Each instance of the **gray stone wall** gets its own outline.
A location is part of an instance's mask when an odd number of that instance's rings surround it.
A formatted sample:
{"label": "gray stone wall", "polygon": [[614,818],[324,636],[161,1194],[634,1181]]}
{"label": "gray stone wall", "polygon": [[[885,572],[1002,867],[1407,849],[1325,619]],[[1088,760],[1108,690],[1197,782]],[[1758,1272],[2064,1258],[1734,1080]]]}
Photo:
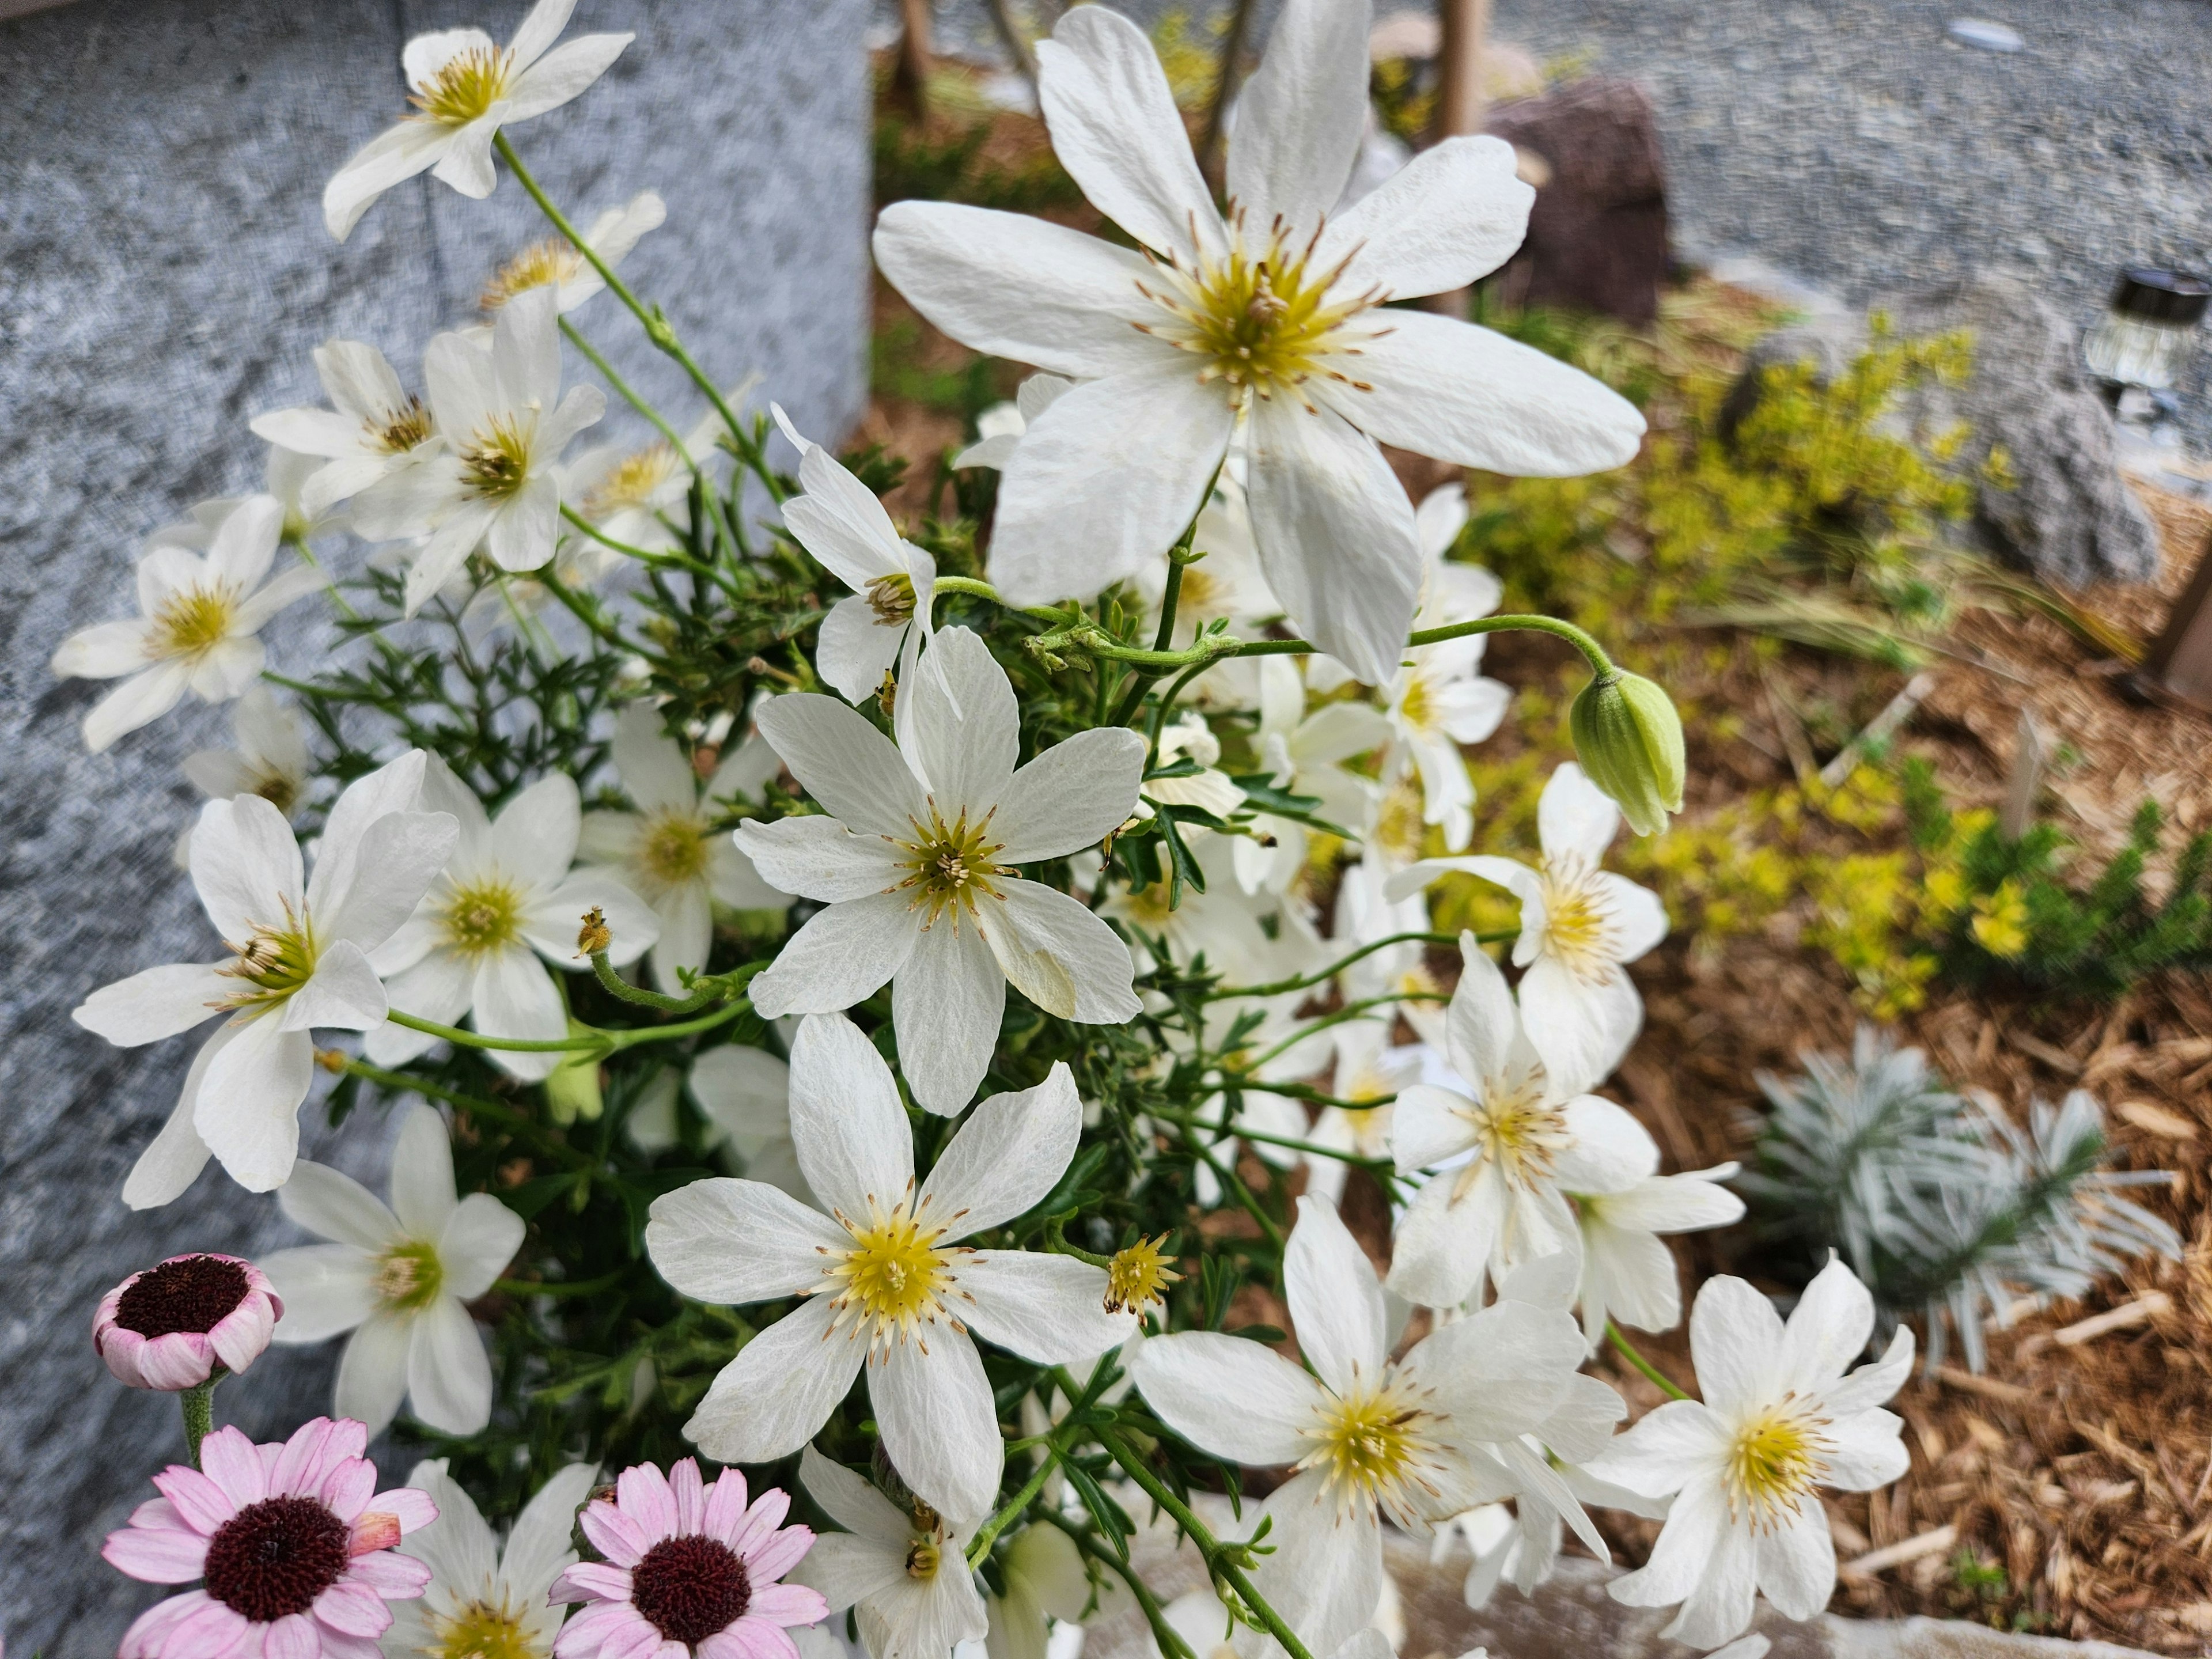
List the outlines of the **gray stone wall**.
{"label": "gray stone wall", "polygon": [[[88,0],[0,23],[0,1620],[13,1651],[62,1659],[112,1653],[126,1620],[155,1596],[100,1564],[95,1550],[179,1445],[173,1401],[113,1385],[89,1350],[88,1318],[100,1291],[131,1270],[184,1249],[254,1251],[293,1240],[270,1200],[243,1195],[212,1167],[177,1205],[133,1217],[117,1197],[124,1173],[168,1111],[195,1039],[120,1052],[74,1027],[66,1013],[88,989],[147,964],[206,957],[215,944],[170,851],[195,802],[176,765],[191,750],[228,740],[228,712],[191,705],[96,757],[83,753],[76,725],[101,687],[52,679],[46,663],[67,631],[131,611],[130,567],[140,538],[204,496],[258,487],[264,448],[245,428],[256,411],[319,398],[309,351],[332,334],[379,343],[410,380],[431,332],[466,320],[489,269],[542,228],[512,180],[476,204],[422,178],[386,196],[342,248],[322,228],[318,198],[327,175],[404,106],[398,53],[410,34],[471,21],[503,39],[526,9],[520,0]],[[637,41],[586,97],[512,135],[542,179],[583,218],[649,185],[666,198],[670,216],[624,269],[667,307],[702,362],[729,381],[755,367],[808,431],[846,430],[865,400],[867,180],[865,0],[581,1],[571,31],[636,30]],[[219,1397],[218,1414],[265,1435],[326,1404],[327,1356],[274,1354]],[[603,297],[578,316],[635,383],[689,419],[678,379]],[[381,1182],[386,1126],[372,1115],[322,1134],[311,1103],[306,1150]],[[303,660],[313,603],[270,636],[275,662]],[[599,430],[644,429],[617,410]]]}

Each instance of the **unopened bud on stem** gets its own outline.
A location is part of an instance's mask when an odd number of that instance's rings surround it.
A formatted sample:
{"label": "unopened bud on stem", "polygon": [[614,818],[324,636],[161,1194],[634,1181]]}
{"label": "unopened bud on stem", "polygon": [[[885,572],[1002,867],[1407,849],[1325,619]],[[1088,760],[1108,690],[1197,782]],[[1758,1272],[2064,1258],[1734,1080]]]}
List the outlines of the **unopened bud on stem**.
{"label": "unopened bud on stem", "polygon": [[1636,833],[1652,836],[1666,829],[1668,813],[1682,810],[1686,766],[1684,739],[1680,719],[1664,690],[1649,679],[1618,670],[1593,678],[1574,701],[1570,727],[1581,766],[1595,784],[1618,804]]}

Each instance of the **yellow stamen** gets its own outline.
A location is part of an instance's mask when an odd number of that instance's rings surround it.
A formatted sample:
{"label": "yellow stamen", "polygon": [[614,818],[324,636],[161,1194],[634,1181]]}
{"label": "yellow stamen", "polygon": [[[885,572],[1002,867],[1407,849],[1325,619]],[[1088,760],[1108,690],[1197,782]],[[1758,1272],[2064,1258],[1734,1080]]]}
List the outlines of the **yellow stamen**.
{"label": "yellow stamen", "polygon": [[584,516],[596,520],[623,510],[653,510],[661,490],[682,465],[678,455],[665,441],[658,441],[621,459],[586,495],[583,506]]}
{"label": "yellow stamen", "polygon": [[867,597],[878,626],[903,626],[913,618],[916,606],[916,594],[911,577],[902,573],[895,573],[874,579],[868,586]]}
{"label": "yellow stamen", "polygon": [[431,1659],[541,1659],[544,1650],[526,1631],[522,1612],[511,1607],[503,1595],[496,1607],[482,1600],[471,1601],[450,1615],[427,1610],[425,1614],[432,1644],[419,1650]]}
{"label": "yellow stamen", "polygon": [[1610,910],[1601,900],[1597,871],[1578,855],[1547,856],[1540,869],[1540,890],[1545,915],[1542,949],[1585,983],[1606,983],[1617,970],[1614,929]]}
{"label": "yellow stamen", "polygon": [[517,493],[527,480],[531,454],[531,434],[524,431],[520,422],[512,417],[497,417],[473,434],[458,457],[468,487],[479,495],[501,500]]}
{"label": "yellow stamen", "polygon": [[1825,1419],[1786,1399],[1779,1405],[1738,1426],[1723,1477],[1732,1513],[1742,1515],[1758,1527],[1771,1524],[1784,1510],[1794,1512],[1826,1473],[1832,1444],[1821,1431],[1826,1425]]}
{"label": "yellow stamen", "polygon": [[447,902],[441,918],[449,946],[468,956],[483,956],[510,945],[520,939],[523,896],[518,890],[502,879],[495,878],[455,890]]}
{"label": "yellow stamen", "polygon": [[696,814],[670,811],[648,817],[639,842],[638,861],[651,881],[666,888],[703,878],[712,854],[706,821]]}
{"label": "yellow stamen", "polygon": [[431,437],[436,428],[430,412],[419,398],[410,398],[404,406],[381,413],[364,422],[370,447],[390,455],[404,454]]}
{"label": "yellow stamen", "polygon": [[1168,1267],[1161,1249],[1168,1236],[1164,1233],[1154,1239],[1143,1239],[1115,1254],[1109,1266],[1109,1287],[1103,1304],[1106,1312],[1132,1311],[1140,1313],[1163,1301],[1165,1287],[1182,1279],[1182,1275]]}
{"label": "yellow stamen", "polygon": [[952,1260],[963,1252],[939,1243],[954,1217],[939,1222],[916,1210],[911,1187],[897,1203],[886,1208],[872,1197],[865,1225],[837,1214],[852,1238],[852,1248],[828,1267],[823,1291],[833,1296],[832,1330],[848,1326],[873,1349],[885,1349],[891,1340],[920,1337],[922,1326],[942,1320],[963,1329],[944,1304],[955,1293]]}
{"label": "yellow stamen", "polygon": [[283,902],[284,916],[283,923],[257,924],[244,943],[225,942],[234,960],[216,970],[220,975],[245,981],[244,987],[210,1006],[231,1011],[267,1006],[288,999],[312,979],[319,954],[305,914],[295,914],[289,900]]}
{"label": "yellow stamen", "polygon": [[1562,1103],[1551,1100],[1540,1071],[1523,1075],[1515,1085],[1498,1089],[1490,1097],[1460,1109],[1476,1139],[1475,1157],[1459,1174],[1453,1193],[1455,1201],[1465,1195],[1485,1169],[1495,1169],[1510,1188],[1524,1189],[1552,1176],[1559,1156],[1573,1144]]}
{"label": "yellow stamen", "polygon": [[173,593],[155,611],[146,640],[146,653],[151,658],[199,658],[228,638],[240,594],[234,584],[213,581]]}
{"label": "yellow stamen", "polygon": [[443,1273],[435,1246],[426,1242],[407,1241],[390,1246],[381,1255],[371,1284],[380,1305],[392,1311],[417,1311],[434,1300],[442,1287]]}
{"label": "yellow stamen", "polygon": [[480,308],[486,313],[495,313],[520,294],[538,288],[556,287],[578,276],[585,268],[584,256],[564,237],[551,237],[527,246],[498,269],[487,283],[480,296]]}
{"label": "yellow stamen", "polygon": [[1423,1495],[1432,1498],[1439,1492],[1431,1476],[1441,1446],[1434,1436],[1443,1425],[1423,1407],[1423,1393],[1401,1379],[1389,1379],[1378,1387],[1360,1387],[1343,1395],[1333,1395],[1316,1409],[1315,1423],[1303,1431],[1314,1448],[1297,1466],[1299,1470],[1317,1468],[1325,1471],[1325,1489],[1344,1510],[1382,1508],[1402,1521],[1419,1513]]}
{"label": "yellow stamen", "polygon": [[513,71],[513,53],[506,49],[476,47],[456,55],[428,78],[420,91],[409,98],[422,118],[451,127],[464,126],[484,115],[507,92]]}
{"label": "yellow stamen", "polygon": [[975,915],[978,893],[995,898],[1003,896],[996,879],[1008,872],[990,861],[1003,844],[989,840],[988,830],[995,808],[971,828],[963,806],[955,822],[948,826],[933,798],[928,824],[912,818],[913,837],[896,842],[911,873],[892,890],[913,890],[912,907],[926,908],[925,928],[933,926],[950,909],[957,929],[962,913]]}

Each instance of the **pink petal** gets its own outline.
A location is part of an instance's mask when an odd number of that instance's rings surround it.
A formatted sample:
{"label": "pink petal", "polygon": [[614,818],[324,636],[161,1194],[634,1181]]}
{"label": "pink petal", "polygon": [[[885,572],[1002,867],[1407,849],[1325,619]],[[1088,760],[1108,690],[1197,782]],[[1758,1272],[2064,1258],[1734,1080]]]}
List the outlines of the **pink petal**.
{"label": "pink petal", "polygon": [[192,1530],[167,1498],[158,1498],[144,1501],[136,1507],[129,1518],[129,1525],[140,1528],[162,1528],[189,1532]]}
{"label": "pink petal", "polygon": [[324,1589],[315,1599],[313,1608],[315,1621],[340,1633],[370,1638],[380,1636],[390,1626],[393,1618],[382,1596],[372,1587],[343,1578]]}
{"label": "pink petal", "polygon": [[[635,1624],[618,1626],[602,1643],[599,1651],[599,1659],[646,1659],[657,1654],[665,1643],[657,1628],[640,1616]],[[679,1645],[676,1650],[680,1656],[683,1650]]]}
{"label": "pink petal", "polygon": [[348,1635],[319,1626],[322,1646],[323,1659],[385,1659],[380,1644],[375,1640]]}
{"label": "pink petal", "polygon": [[[764,1620],[754,1617],[750,1612],[714,1638],[725,1644],[723,1650],[730,1659],[798,1659],[796,1644],[782,1628]],[[702,1654],[708,1650],[702,1643]]]}
{"label": "pink petal", "polygon": [[678,1534],[695,1534],[703,1531],[704,1485],[696,1459],[686,1457],[675,1464],[670,1472],[671,1491],[676,1510]]}
{"label": "pink petal", "polygon": [[148,1340],[138,1334],[118,1328],[95,1333],[95,1349],[113,1376],[128,1386],[145,1389],[154,1386],[146,1380],[140,1361]]}
{"label": "pink petal", "polygon": [[793,1526],[775,1534],[744,1554],[745,1561],[752,1583],[760,1584],[780,1578],[796,1565],[811,1547],[816,1534],[805,1526]]}
{"label": "pink petal", "polygon": [[352,1524],[369,1506],[379,1474],[374,1464],[365,1459],[343,1461],[325,1475],[315,1494],[340,1519]]}
{"label": "pink petal", "polygon": [[183,1621],[210,1600],[203,1590],[194,1589],[157,1603],[134,1620],[123,1638],[117,1659],[161,1659],[167,1638]]}
{"label": "pink petal", "polygon": [[345,1580],[366,1584],[388,1599],[409,1599],[422,1595],[434,1574],[428,1563],[390,1551],[379,1551],[353,1557],[342,1576]]}
{"label": "pink petal", "polygon": [[275,1466],[270,1474],[270,1490],[279,1495],[318,1496],[332,1466],[324,1462],[324,1455],[335,1425],[329,1418],[315,1418],[304,1424],[278,1449]]}
{"label": "pink petal", "polygon": [[779,1626],[809,1626],[821,1621],[828,1613],[826,1601],[820,1592],[803,1585],[778,1583],[757,1587],[751,1597],[746,1617],[761,1619]]}
{"label": "pink petal", "polygon": [[183,1526],[143,1528],[135,1525],[110,1534],[101,1549],[102,1559],[126,1575],[141,1581],[161,1584],[190,1583],[202,1576],[209,1539]]}
{"label": "pink petal", "polygon": [[204,1382],[211,1373],[216,1358],[215,1348],[204,1334],[193,1333],[173,1333],[146,1340],[137,1354],[137,1366],[147,1387],[165,1391],[179,1391]]}
{"label": "pink petal", "polygon": [[410,1534],[434,1521],[438,1513],[434,1502],[424,1492],[409,1486],[387,1490],[377,1494],[369,1507],[398,1516],[403,1533]]}
{"label": "pink petal", "polygon": [[588,1600],[597,1601],[629,1602],[632,1593],[632,1577],[629,1569],[609,1563],[577,1562],[567,1567],[553,1584],[548,1598],[553,1603]]}
{"label": "pink petal", "polygon": [[199,1460],[200,1469],[219,1486],[236,1508],[243,1508],[272,1495],[258,1447],[243,1433],[233,1426],[215,1431],[204,1440]]}
{"label": "pink petal", "polygon": [[574,1653],[596,1654],[604,1635],[641,1617],[628,1602],[595,1602],[577,1613],[561,1627],[555,1651],[558,1656]]}
{"label": "pink petal", "polygon": [[272,1296],[250,1295],[239,1307],[217,1323],[207,1337],[218,1358],[233,1372],[244,1371],[266,1349],[272,1337],[276,1316]]}
{"label": "pink petal", "polygon": [[382,1511],[369,1511],[357,1517],[352,1527],[348,1547],[349,1555],[357,1557],[389,1551],[400,1542],[402,1535],[398,1517]]}
{"label": "pink petal", "polygon": [[590,1503],[580,1514],[580,1523],[588,1541],[607,1559],[625,1566],[635,1566],[652,1544],[632,1519],[621,1512],[615,1505],[601,1500]]}
{"label": "pink petal", "polygon": [[736,1535],[729,1540],[730,1547],[742,1556],[745,1556],[781,1523],[790,1507],[790,1497],[783,1490],[772,1488],[761,1495],[747,1512]]}
{"label": "pink petal", "polygon": [[[184,1465],[173,1465],[152,1478],[156,1489],[170,1500],[185,1523],[204,1534],[211,1535],[241,1508],[210,1476]],[[203,1443],[203,1458],[222,1434],[236,1432],[226,1429],[208,1436]]]}
{"label": "pink petal", "polygon": [[167,1659],[258,1659],[259,1645],[254,1628],[240,1613],[211,1599],[204,1601],[173,1629],[161,1650]]}
{"label": "pink petal", "polygon": [[742,1473],[735,1468],[726,1468],[708,1492],[702,1531],[733,1547],[738,1528],[744,1524],[748,1488]]}
{"label": "pink petal", "polygon": [[304,1614],[290,1614],[269,1624],[262,1632],[264,1659],[321,1659],[324,1644],[315,1620]]}
{"label": "pink petal", "polygon": [[649,1545],[675,1534],[678,1529],[676,1504],[665,1478],[654,1464],[641,1464],[623,1471],[618,1478],[617,1504],[625,1516],[631,1520]]}

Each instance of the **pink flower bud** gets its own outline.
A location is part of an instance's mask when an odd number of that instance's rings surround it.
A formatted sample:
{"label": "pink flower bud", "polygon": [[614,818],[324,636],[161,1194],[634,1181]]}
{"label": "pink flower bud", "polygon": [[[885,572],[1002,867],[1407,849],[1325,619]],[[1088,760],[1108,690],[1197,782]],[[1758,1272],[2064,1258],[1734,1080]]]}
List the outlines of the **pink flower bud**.
{"label": "pink flower bud", "polygon": [[231,1372],[243,1371],[266,1349],[283,1307],[270,1282],[251,1262],[230,1256],[203,1253],[177,1256],[132,1276],[105,1295],[95,1315],[93,1334],[95,1349],[118,1380],[133,1387],[175,1392],[206,1382],[218,1364]]}

